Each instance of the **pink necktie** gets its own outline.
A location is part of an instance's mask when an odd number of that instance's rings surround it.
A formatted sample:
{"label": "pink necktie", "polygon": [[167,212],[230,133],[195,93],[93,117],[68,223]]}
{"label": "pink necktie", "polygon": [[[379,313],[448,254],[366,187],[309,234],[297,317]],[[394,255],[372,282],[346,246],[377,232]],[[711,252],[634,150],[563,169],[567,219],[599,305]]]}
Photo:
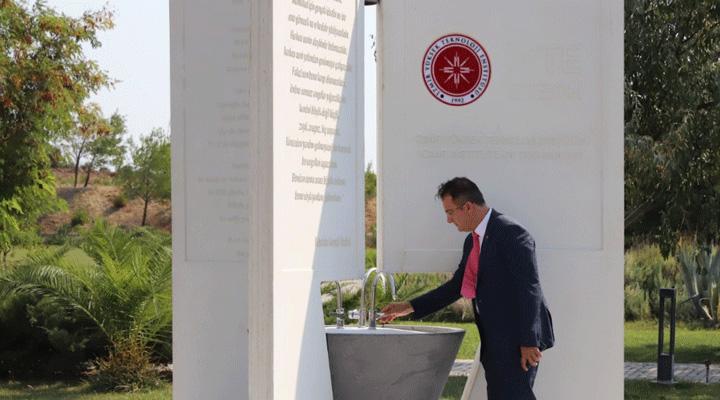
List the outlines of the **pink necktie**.
{"label": "pink necktie", "polygon": [[466,298],[473,299],[476,297],[476,292],[477,276],[479,265],[479,257],[480,251],[479,238],[478,233],[472,232],[473,246],[467,259],[461,289],[461,295]]}

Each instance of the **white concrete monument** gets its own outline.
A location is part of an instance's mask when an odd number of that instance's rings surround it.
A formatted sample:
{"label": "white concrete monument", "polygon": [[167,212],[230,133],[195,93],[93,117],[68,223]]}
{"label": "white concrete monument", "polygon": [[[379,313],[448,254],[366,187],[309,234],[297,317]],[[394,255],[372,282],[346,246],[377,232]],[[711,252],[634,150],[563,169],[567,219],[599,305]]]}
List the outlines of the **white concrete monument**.
{"label": "white concrete monument", "polygon": [[171,26],[171,75],[173,174],[173,284],[174,325],[173,329],[174,399],[328,399],[332,398],[320,294],[320,281],[361,277],[364,270],[363,114],[362,110],[363,42],[362,2],[355,0],[228,0],[208,2],[174,0],[170,1]]}
{"label": "white concrete monument", "polygon": [[[466,176],[476,182],[490,204],[524,224],[536,239],[541,279],[555,325],[556,346],[545,353],[536,383],[536,393],[540,399],[620,399],[623,395],[623,5],[621,1],[555,0],[545,2],[388,0],[380,2],[378,20],[379,66],[379,266],[388,272],[454,271],[459,261],[464,235],[446,223],[439,201],[433,198],[439,184],[455,176]],[[485,399],[485,382],[478,362],[468,382],[463,399]]]}

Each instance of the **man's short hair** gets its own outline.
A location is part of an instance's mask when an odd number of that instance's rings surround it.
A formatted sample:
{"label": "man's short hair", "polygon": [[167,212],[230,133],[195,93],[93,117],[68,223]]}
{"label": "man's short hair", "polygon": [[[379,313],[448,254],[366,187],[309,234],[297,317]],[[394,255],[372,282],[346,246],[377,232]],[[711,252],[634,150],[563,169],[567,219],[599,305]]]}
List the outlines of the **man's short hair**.
{"label": "man's short hair", "polygon": [[441,184],[438,189],[437,198],[442,199],[446,196],[449,196],[459,205],[469,201],[480,206],[485,205],[485,200],[477,185],[466,177],[456,177]]}

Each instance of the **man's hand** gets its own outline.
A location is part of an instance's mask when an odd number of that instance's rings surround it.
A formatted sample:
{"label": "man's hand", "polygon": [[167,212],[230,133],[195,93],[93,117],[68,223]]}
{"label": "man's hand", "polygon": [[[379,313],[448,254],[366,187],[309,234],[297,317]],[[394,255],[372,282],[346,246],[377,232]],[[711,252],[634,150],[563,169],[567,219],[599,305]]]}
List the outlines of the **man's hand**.
{"label": "man's hand", "polygon": [[384,315],[377,320],[381,323],[385,324],[390,322],[399,317],[405,316],[411,314],[414,310],[412,306],[409,302],[397,302],[395,303],[391,303],[385,306],[381,311]]}
{"label": "man's hand", "polygon": [[526,347],[520,346],[521,356],[521,368],[526,372],[529,370],[528,365],[532,367],[538,367],[542,354],[538,347]]}

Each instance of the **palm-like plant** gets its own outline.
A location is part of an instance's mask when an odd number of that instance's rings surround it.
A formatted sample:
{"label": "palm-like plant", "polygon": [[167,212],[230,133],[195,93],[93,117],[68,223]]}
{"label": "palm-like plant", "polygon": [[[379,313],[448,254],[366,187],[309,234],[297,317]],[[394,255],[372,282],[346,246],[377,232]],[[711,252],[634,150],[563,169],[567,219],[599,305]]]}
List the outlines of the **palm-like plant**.
{"label": "palm-like plant", "polygon": [[31,293],[40,295],[61,305],[66,312],[78,314],[90,321],[107,339],[111,344],[129,340],[136,341],[165,355],[169,354],[171,335],[171,252],[166,239],[145,230],[130,232],[100,221],[84,234],[80,246],[95,263],[90,264],[68,261],[62,257],[67,249],[63,248],[54,252],[40,251],[29,257],[26,261],[0,277],[0,297],[16,293]]}
{"label": "palm-like plant", "polygon": [[688,294],[698,312],[705,319],[716,326],[720,326],[720,247],[713,246],[696,247],[685,241],[680,244],[677,256],[680,262]]}

